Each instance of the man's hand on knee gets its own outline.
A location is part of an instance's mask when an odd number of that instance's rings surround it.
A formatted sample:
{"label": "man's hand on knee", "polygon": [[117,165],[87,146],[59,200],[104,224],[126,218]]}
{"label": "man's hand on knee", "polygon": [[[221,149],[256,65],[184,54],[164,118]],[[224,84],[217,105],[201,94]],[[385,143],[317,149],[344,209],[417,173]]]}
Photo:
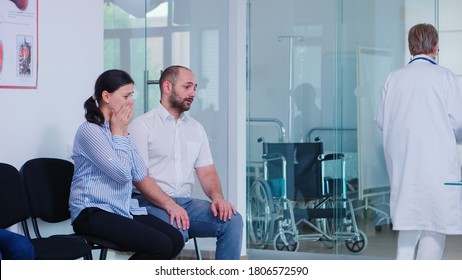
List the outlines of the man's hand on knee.
{"label": "man's hand on knee", "polygon": [[211,210],[215,218],[216,217],[218,216],[220,220],[224,221],[231,220],[232,216],[237,214],[236,208],[230,203],[224,199],[216,199],[212,201],[211,206]]}
{"label": "man's hand on knee", "polygon": [[170,216],[170,224],[174,225],[175,221],[177,225],[177,228],[184,230],[188,230],[190,225],[190,222],[189,217],[185,209],[180,206],[177,204],[175,204],[167,211]]}

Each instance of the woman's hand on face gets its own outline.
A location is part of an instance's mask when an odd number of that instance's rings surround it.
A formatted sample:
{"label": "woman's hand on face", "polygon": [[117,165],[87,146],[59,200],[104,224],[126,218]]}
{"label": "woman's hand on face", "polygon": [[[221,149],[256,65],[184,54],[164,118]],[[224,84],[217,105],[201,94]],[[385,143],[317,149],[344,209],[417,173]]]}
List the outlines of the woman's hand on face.
{"label": "woman's hand on face", "polygon": [[127,100],[121,107],[118,112],[111,110],[111,116],[110,121],[111,131],[113,135],[120,135],[127,136],[128,134],[128,125],[134,113],[133,111],[134,107],[134,104],[132,100]]}

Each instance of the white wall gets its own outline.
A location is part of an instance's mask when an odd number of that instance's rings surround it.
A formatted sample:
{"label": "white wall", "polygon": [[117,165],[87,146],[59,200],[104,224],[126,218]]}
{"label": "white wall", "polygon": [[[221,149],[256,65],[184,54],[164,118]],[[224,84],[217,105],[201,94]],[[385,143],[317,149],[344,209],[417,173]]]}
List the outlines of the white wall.
{"label": "white wall", "polygon": [[72,1],[68,0],[60,1],[39,1],[38,6],[38,89],[0,89],[1,111],[0,109],[1,129],[0,162],[9,163],[19,168],[26,160],[37,157],[49,157],[68,158],[68,147],[72,145],[73,140],[76,129],[84,120],[84,114],[83,103],[92,93],[95,80],[103,69],[103,1],[87,0]]}
{"label": "white wall", "polygon": [[[57,3],[53,1],[38,1],[38,81],[37,89],[0,89],[1,108],[0,113],[1,127],[0,146],[0,162],[8,163],[19,169],[24,162],[35,157],[46,157],[69,158],[69,150],[72,145],[75,132],[77,128],[84,120],[84,114],[83,103],[92,93],[95,80],[103,69],[103,1],[87,0],[74,1],[64,0]],[[66,222],[52,227],[44,227],[46,235],[56,230],[62,232],[73,232],[70,224]],[[13,226],[12,230],[16,231],[17,227]]]}

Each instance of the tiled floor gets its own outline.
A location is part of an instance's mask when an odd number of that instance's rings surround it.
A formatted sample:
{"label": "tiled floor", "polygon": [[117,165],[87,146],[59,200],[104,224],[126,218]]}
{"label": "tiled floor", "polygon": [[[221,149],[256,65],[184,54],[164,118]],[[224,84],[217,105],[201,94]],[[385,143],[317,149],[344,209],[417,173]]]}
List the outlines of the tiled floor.
{"label": "tiled floor", "polygon": [[[327,247],[325,243],[321,241],[302,240],[304,234],[312,233],[313,229],[309,226],[305,225],[299,225],[299,230],[300,244],[297,252],[282,252],[274,250],[273,244],[267,244],[266,248],[255,248],[254,244],[249,244],[250,252],[248,257],[257,256],[262,259],[267,257],[276,258],[291,258],[298,259],[303,258],[316,259],[317,257],[326,258],[394,259],[396,255],[396,249],[398,233],[392,230],[388,214],[389,212],[387,202],[389,199],[387,195],[373,196],[369,197],[369,207],[364,208],[364,199],[359,204],[359,200],[355,199],[355,193],[351,196],[356,215],[358,229],[364,232],[367,238],[367,246],[357,254],[351,253],[344,244],[344,241],[339,241],[335,247]],[[447,260],[462,260],[462,235],[447,236],[445,252],[443,258]],[[376,222],[385,223],[380,226],[376,226]]]}
{"label": "tiled floor", "polygon": [[[329,248],[321,241],[317,241],[301,240],[298,252],[279,252],[274,250],[273,246],[269,244],[266,249],[262,250],[258,249],[252,254],[258,258],[272,258],[280,259],[285,258],[292,259],[315,259],[319,257],[321,259],[339,258],[366,259],[394,259],[396,254],[397,232],[392,230],[390,225],[384,225],[378,228],[375,227],[374,221],[368,221],[368,219],[359,218],[357,222],[358,228],[366,234],[368,245],[358,254],[353,254],[347,250],[343,242],[339,242],[334,248]],[[462,260],[462,236],[448,236],[446,242],[446,247],[443,259],[448,260]],[[301,235],[311,230],[305,226],[300,229]]]}

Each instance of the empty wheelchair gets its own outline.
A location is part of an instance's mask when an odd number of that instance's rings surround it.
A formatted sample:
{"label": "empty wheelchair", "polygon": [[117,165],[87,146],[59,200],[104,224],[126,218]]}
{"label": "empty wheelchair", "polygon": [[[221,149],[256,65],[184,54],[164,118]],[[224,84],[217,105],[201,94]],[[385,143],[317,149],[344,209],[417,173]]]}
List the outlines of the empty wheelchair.
{"label": "empty wheelchair", "polygon": [[[263,177],[256,179],[249,189],[248,198],[248,227],[250,239],[257,248],[266,248],[270,243],[277,251],[298,251],[301,240],[321,241],[329,248],[333,248],[335,244],[343,243],[350,252],[356,254],[362,252],[367,246],[367,236],[357,226],[351,201],[347,198],[345,175],[345,159],[342,153],[328,154],[323,154],[323,142],[307,143],[267,143],[263,142]],[[298,226],[302,224],[308,225],[311,230],[308,234],[299,234]],[[334,164],[334,174],[324,175],[324,168],[326,164]]]}

